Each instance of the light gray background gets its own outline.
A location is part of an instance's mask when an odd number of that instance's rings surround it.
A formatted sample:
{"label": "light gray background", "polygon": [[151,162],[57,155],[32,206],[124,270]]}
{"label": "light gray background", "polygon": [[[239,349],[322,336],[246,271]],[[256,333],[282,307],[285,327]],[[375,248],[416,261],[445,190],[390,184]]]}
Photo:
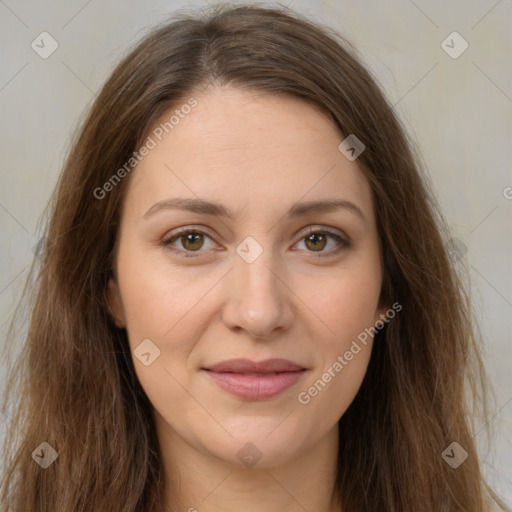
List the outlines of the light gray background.
{"label": "light gray background", "polygon": [[[498,396],[492,425],[496,430],[495,448],[486,459],[486,472],[500,494],[512,504],[512,343],[512,187],[511,155],[512,141],[512,4],[511,0],[435,1],[418,0],[356,1],[282,0],[315,20],[330,24],[354,42],[422,150],[436,192],[454,236],[468,249],[459,264],[467,267],[487,351],[486,363]],[[54,187],[72,133],[82,115],[124,51],[161,17],[184,7],[206,6],[207,2],[147,1],[52,0],[48,2],[0,0],[0,35],[2,63],[0,67],[1,148],[0,181],[0,311],[2,344],[9,316],[13,311],[38,240],[37,221]],[[58,49],[45,61],[31,47],[31,42],[45,30],[58,42]],[[441,43],[455,30],[470,44],[467,50],[455,59],[446,54]],[[5,385],[5,362],[0,363],[0,386]],[[461,43],[448,39],[447,44],[459,49]],[[0,418],[5,428],[7,418]]]}

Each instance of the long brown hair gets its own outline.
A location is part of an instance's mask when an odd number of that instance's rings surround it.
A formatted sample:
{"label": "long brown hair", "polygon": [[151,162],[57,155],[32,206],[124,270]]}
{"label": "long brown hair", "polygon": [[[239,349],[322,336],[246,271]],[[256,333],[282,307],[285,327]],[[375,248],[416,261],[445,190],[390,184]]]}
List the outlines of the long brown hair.
{"label": "long brown hair", "polygon": [[[105,295],[124,191],[134,169],[126,166],[158,118],[209,83],[293,95],[322,107],[340,129],[340,139],[354,133],[367,147],[357,160],[371,185],[384,259],[383,304],[399,303],[403,309],[378,335],[364,381],[352,404],[339,421],[340,436],[336,494],[332,500],[345,511],[414,512],[466,511],[488,512],[493,503],[507,510],[483,479],[475,442],[475,418],[488,419],[488,387],[465,284],[454,268],[445,245],[448,231],[431,192],[418,153],[371,74],[365,69],[351,44],[333,31],[282,7],[219,6],[200,16],[181,15],[154,29],[121,61],[99,93],[71,147],[51,203],[44,248],[34,264],[25,294],[31,298],[29,324],[21,354],[10,374],[3,408],[11,421],[5,443],[2,510],[9,512],[49,511],[156,511],[162,496],[162,469],[150,404],[135,374],[125,330],[116,328],[108,311]],[[30,455],[45,441],[59,454],[54,463],[44,470]],[[455,441],[469,456],[456,470],[441,454]]]}

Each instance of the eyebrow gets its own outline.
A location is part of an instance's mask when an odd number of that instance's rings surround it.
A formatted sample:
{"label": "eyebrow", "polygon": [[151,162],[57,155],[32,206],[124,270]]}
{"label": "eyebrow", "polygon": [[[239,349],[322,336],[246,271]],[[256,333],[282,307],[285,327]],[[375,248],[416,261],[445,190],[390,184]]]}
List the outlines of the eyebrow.
{"label": "eyebrow", "polygon": [[[168,210],[178,210],[233,219],[235,218],[236,214],[223,205],[219,203],[197,198],[172,198],[157,202],[147,210],[143,217],[146,219],[161,211]],[[289,219],[304,216],[315,213],[327,213],[340,209],[344,209],[358,216],[364,221],[366,220],[361,208],[354,203],[343,199],[334,198],[324,200],[301,202],[294,203],[285,215]]]}

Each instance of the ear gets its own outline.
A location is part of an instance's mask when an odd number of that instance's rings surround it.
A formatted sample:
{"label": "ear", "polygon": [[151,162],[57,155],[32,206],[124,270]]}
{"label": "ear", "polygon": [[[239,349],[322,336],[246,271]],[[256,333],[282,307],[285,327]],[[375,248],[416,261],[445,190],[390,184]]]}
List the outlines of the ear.
{"label": "ear", "polygon": [[112,275],[108,281],[106,293],[108,306],[115,325],[119,328],[126,328],[126,322],[125,315],[118,286],[115,279]]}

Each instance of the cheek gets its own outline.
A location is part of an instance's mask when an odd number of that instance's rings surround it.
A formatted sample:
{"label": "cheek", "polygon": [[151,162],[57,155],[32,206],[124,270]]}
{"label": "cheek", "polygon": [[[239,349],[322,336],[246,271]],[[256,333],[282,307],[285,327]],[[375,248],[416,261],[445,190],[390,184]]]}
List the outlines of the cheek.
{"label": "cheek", "polygon": [[[126,328],[134,366],[137,377],[148,398],[158,412],[172,409],[173,413],[186,417],[187,391],[190,376],[187,367],[187,359],[198,335],[199,322],[197,316],[201,309],[200,299],[213,285],[213,278],[198,279],[191,277],[190,273],[177,271],[163,258],[151,257],[151,251],[134,247],[133,250],[120,248],[117,265],[119,283],[126,319]],[[143,352],[137,349],[144,340],[151,340],[149,347],[151,362],[147,365],[136,355]],[[152,354],[159,354],[154,359]]]}
{"label": "cheek", "polygon": [[373,340],[371,336],[372,316],[368,309],[368,301],[345,300],[342,296],[337,303],[330,303],[324,313],[325,322],[335,333],[335,335],[325,329],[326,334],[316,337],[317,366],[297,394],[297,399],[303,415],[316,423],[319,428],[323,426],[328,427],[338,422],[353,401],[365,377],[372,350]]}
{"label": "cheek", "polygon": [[380,269],[377,262],[376,267],[362,266],[355,268],[343,268],[321,275],[317,275],[313,280],[311,276],[299,277],[296,282],[295,289],[305,304],[318,318],[318,333],[327,343],[339,346],[354,338],[366,328],[375,324],[381,285]]}
{"label": "cheek", "polygon": [[361,351],[350,361],[345,360],[343,355],[339,353],[342,363],[333,357],[320,372],[314,375],[310,380],[299,392],[296,397],[304,417],[311,418],[320,429],[322,425],[329,427],[338,422],[353,401],[365,376],[371,352],[371,342],[365,347],[361,345]]}
{"label": "cheek", "polygon": [[316,336],[312,334],[317,346],[318,367],[301,390],[298,400],[307,416],[320,418],[323,423],[330,424],[339,420],[354,399],[365,376],[371,353],[373,341],[370,328],[374,326],[381,283],[379,261],[364,263],[362,258],[360,266],[342,269],[311,281],[304,278],[300,281],[302,290],[299,294],[304,297],[308,286],[310,292],[306,304],[318,317]]}
{"label": "cheek", "polygon": [[[157,410],[166,410],[172,405],[173,411],[185,414],[185,405],[189,398],[185,390],[190,387],[192,375],[189,366],[190,355],[196,344],[201,338],[211,310],[209,302],[215,293],[215,286],[226,271],[208,272],[201,272],[199,267],[184,269],[178,269],[160,254],[158,258],[151,254],[155,252],[134,247],[133,250],[120,250],[117,264],[119,282],[126,319],[126,329],[135,369],[139,381],[149,399]],[[137,357],[138,346],[148,338],[158,349],[158,356],[150,366],[145,366]]]}
{"label": "cheek", "polygon": [[[201,303],[203,298],[219,279],[218,275],[197,275],[198,268],[193,268],[177,270],[165,257],[151,257],[151,251],[136,250],[120,252],[118,262],[118,271],[120,288],[126,316],[127,330],[134,343],[140,338],[153,338],[161,340],[175,337],[172,333],[179,329],[182,325],[187,324],[190,328],[191,320],[201,308]],[[178,339],[186,339],[186,336]]]}

